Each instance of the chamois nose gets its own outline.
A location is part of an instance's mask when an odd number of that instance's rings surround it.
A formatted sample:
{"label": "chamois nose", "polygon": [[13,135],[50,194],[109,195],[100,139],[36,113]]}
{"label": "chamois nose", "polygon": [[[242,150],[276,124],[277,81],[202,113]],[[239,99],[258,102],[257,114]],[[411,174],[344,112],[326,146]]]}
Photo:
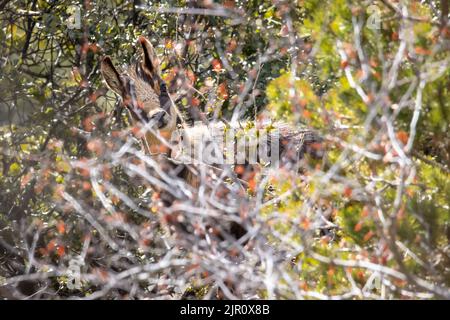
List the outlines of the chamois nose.
{"label": "chamois nose", "polygon": [[164,127],[168,124],[168,115],[166,111],[162,110],[160,111],[155,113],[151,115],[150,120],[150,121],[155,123],[157,128],[160,129]]}

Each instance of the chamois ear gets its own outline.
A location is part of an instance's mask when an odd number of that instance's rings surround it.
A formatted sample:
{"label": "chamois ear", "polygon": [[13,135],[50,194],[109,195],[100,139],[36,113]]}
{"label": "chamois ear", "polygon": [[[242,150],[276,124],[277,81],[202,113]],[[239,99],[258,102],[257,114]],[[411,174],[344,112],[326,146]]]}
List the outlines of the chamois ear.
{"label": "chamois ear", "polygon": [[160,75],[160,64],[159,60],[151,43],[146,37],[140,36],[138,40],[138,44],[142,49],[142,62],[141,64],[145,72],[155,81]]}
{"label": "chamois ear", "polygon": [[124,87],[123,81],[122,81],[119,73],[115,67],[114,66],[109,56],[107,56],[102,59],[101,66],[101,73],[109,88],[118,94],[121,95],[125,92]]}

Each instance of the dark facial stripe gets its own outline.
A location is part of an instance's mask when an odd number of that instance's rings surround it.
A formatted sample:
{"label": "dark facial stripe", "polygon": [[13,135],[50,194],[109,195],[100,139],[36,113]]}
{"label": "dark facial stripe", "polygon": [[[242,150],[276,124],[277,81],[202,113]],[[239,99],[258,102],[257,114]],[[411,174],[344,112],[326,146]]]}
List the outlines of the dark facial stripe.
{"label": "dark facial stripe", "polygon": [[160,80],[160,92],[161,92],[159,96],[160,107],[164,110],[171,116],[173,116],[171,113],[171,107],[170,109],[171,103],[170,98],[168,92],[166,84],[163,80]]}

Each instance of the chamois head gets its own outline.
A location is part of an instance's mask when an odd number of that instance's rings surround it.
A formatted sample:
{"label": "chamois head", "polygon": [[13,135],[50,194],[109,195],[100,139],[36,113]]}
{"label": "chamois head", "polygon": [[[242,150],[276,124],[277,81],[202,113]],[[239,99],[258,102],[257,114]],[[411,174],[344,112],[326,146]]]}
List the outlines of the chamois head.
{"label": "chamois head", "polygon": [[162,79],[160,73],[159,60],[152,45],[149,40],[142,36],[138,40],[136,45],[140,53],[137,61],[129,65],[124,72],[119,72],[114,66],[110,57],[104,57],[101,63],[101,72],[104,79],[111,90],[120,95],[125,106],[131,114],[132,122],[144,125],[151,124],[152,130],[147,134],[145,139],[150,151],[152,147],[161,143],[160,135],[166,138],[168,138],[176,128],[176,112],[170,97],[165,83]]}

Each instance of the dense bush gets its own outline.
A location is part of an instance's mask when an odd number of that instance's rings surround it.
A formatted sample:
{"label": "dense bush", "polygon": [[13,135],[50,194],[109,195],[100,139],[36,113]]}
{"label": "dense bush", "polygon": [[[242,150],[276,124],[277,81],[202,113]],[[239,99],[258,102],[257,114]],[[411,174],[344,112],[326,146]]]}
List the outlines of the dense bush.
{"label": "dense bush", "polygon": [[[448,1],[314,1],[117,1],[113,0],[83,1],[0,0],[0,297],[9,299],[110,298],[272,298],[277,299],[450,298],[450,208],[450,138],[448,134],[450,94],[450,33]],[[117,65],[128,64],[136,52],[135,41],[142,34],[150,39],[161,59],[162,74],[183,117],[191,125],[197,121],[241,121],[244,127],[271,119],[285,122],[296,128],[309,128],[321,135],[326,153],[322,160],[307,156],[297,164],[274,170],[231,165],[216,176],[206,169],[199,170],[202,180],[198,188],[173,177],[165,181],[176,198],[170,206],[163,206],[148,174],[154,164],[142,153],[135,130],[117,98],[102,81],[99,69],[102,57],[109,54]],[[229,226],[234,223],[246,229],[239,237]]]}

